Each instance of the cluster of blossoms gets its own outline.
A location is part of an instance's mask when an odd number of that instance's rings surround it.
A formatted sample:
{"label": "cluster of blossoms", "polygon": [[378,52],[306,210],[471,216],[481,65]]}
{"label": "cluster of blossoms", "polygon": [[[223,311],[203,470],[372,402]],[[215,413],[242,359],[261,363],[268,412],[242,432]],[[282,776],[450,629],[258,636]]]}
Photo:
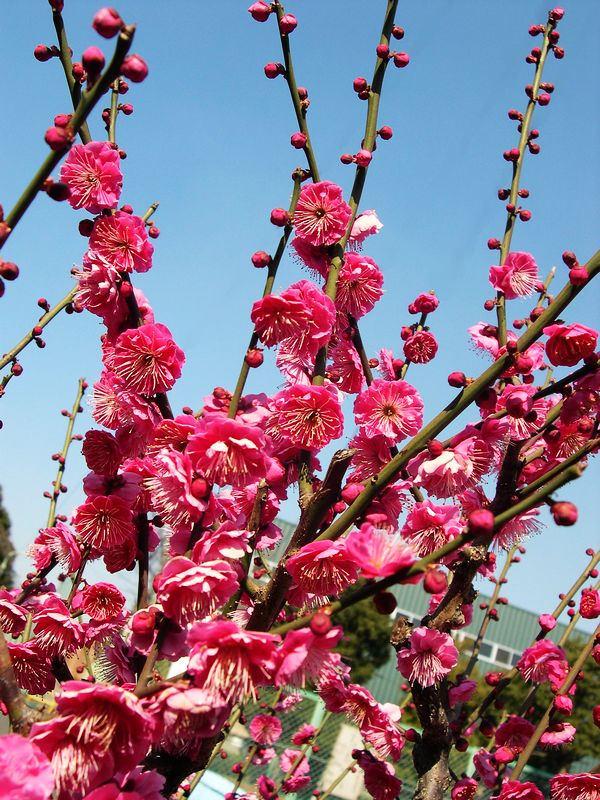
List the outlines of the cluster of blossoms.
{"label": "cluster of blossoms", "polygon": [[[417,386],[420,367],[435,358],[439,346],[427,323],[440,304],[433,291],[417,295],[407,313],[418,320],[397,331],[403,359],[384,346],[374,360],[366,357],[357,325],[383,296],[384,273],[362,247],[383,227],[374,209],[356,213],[337,184],[304,173],[292,210],[273,209],[270,221],[287,230],[295,258],[310,276],[254,302],[250,314],[254,334],[240,375],[264,361],[258,343],[273,350],[283,385],[271,395],[215,388],[198,410],[173,415],[167,396],[182,374],[186,356],[131,279],[153,267],[152,225],[122,201],[121,151],[110,142],[96,140],[71,146],[59,173],[71,208],[91,215],[78,224],[88,243],[76,279],[74,306],[102,319],[102,372],[92,389],[93,427],[83,438],[85,500],[66,517],[41,530],[28,551],[37,573],[18,590],[0,592],[0,616],[17,690],[41,697],[59,687],[51,716],[36,719],[26,737],[0,736],[0,765],[12,800],[25,783],[36,800],[154,800],[175,794],[188,774],[203,770],[223,731],[267,688],[279,689],[276,700],[248,723],[253,745],[246,764],[235,765],[236,793],[248,764],[264,768],[250,797],[268,800],[313,786],[307,750],[319,733],[308,724],[293,733],[290,747],[277,752],[286,713],[300,700],[293,690],[314,687],[328,713],[345,715],[359,731],[363,747],[352,753],[374,800],[393,800],[403,788],[394,768],[408,740],[415,745],[415,764],[427,739],[402,722],[403,709],[379,701],[354,681],[339,649],[345,632],[330,619],[343,603],[372,595],[379,613],[393,613],[396,598],[382,590],[394,583],[421,582],[430,597],[427,614],[414,627],[401,617],[392,636],[398,670],[419,698],[438,703],[458,750],[470,732],[465,708],[477,685],[456,670],[460,656],[451,634],[472,621],[475,576],[494,579],[497,551],[514,548],[540,527],[538,515],[545,493],[500,523],[497,518],[581,454],[581,460],[597,449],[600,396],[596,330],[552,319],[526,347],[499,317],[497,326],[480,322],[468,329],[473,343],[500,366],[471,398],[480,414],[443,442],[424,430],[424,404]],[[494,743],[474,756],[475,775],[455,781],[453,800],[473,798],[481,785],[497,789],[496,800],[543,797],[533,784],[511,779],[499,783],[500,771],[523,753],[536,730],[528,717],[511,715],[492,732]],[[552,687],[555,713],[568,714],[576,688],[564,650],[545,637],[557,620],[544,614],[540,639],[525,650],[515,667],[523,681]],[[539,291],[528,325],[553,308],[532,254],[510,250],[510,239],[488,276],[497,297],[488,310]],[[277,564],[273,552],[282,539],[277,512],[298,483],[302,520]],[[84,569],[99,560],[109,575],[138,568],[141,580],[135,609],[112,580],[89,582]],[[597,776],[582,774],[551,779],[552,800],[598,797]],[[260,23],[274,14],[285,42],[298,23],[276,3],[255,2],[248,11]],[[321,470],[318,454],[345,434],[351,434],[343,472]],[[573,742],[575,726],[553,718],[538,740],[544,748]],[[93,25],[102,36],[114,36],[125,24],[114,9],[101,9]],[[554,391],[538,384],[548,366],[580,368]],[[599,590],[586,586],[580,598],[581,617],[600,618]],[[93,87],[104,66],[92,48],[84,54],[85,80]],[[408,65],[408,56],[378,45],[378,68]],[[565,526],[577,519],[572,503],[552,503],[553,519]],[[45,578],[54,566],[73,582],[67,598]],[[46,139],[54,150],[67,148],[68,120]],[[361,171],[370,167],[375,141],[349,158]],[[155,665],[182,660],[184,672],[164,681]],[[148,555],[160,549],[165,558],[148,586]],[[448,382],[466,393],[477,381],[455,371]],[[122,73],[135,82],[145,71],[133,55]],[[274,258],[260,250],[251,257],[254,266],[273,268]],[[291,136],[294,148],[309,149],[305,130]],[[369,99],[371,87],[357,78],[354,87],[360,99]],[[267,64],[267,78],[287,74],[282,64]],[[579,269],[571,264],[570,285],[584,285]],[[526,220],[529,212],[512,205],[511,220]],[[267,766],[276,761],[284,778],[277,784]],[[291,86],[306,113],[308,92]],[[547,25],[551,35],[561,14],[555,8]],[[401,40],[405,32],[395,25],[387,35]],[[392,131],[384,125],[376,134],[388,140]]]}

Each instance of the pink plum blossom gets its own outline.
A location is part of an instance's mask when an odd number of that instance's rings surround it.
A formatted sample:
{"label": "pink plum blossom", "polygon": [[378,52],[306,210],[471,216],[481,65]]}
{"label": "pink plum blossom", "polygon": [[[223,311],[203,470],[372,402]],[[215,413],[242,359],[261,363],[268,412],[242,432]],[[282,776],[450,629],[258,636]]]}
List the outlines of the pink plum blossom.
{"label": "pink plum blossom", "polygon": [[60,170],[60,181],[66,184],[70,190],[68,201],[74,209],[84,209],[93,214],[98,214],[104,210],[116,208],[122,190],[122,179],[119,154],[109,143],[101,141],[93,141],[86,144],[74,145],[68,154]]}
{"label": "pink plum blossom", "polygon": [[352,226],[349,238],[349,247],[355,250],[360,250],[365,239],[369,236],[376,234],[382,229],[383,225],[374,210],[365,210],[356,216],[355,220]]}
{"label": "pink plum blossom", "polygon": [[405,523],[401,531],[401,535],[411,546],[416,554],[420,557],[427,556],[458,536],[463,528],[458,507],[451,505],[437,506],[427,500],[415,504],[408,512]]}
{"label": "pink plum blossom", "polygon": [[303,591],[320,595],[337,594],[357,580],[358,572],[357,564],[347,551],[344,540],[332,541],[314,541],[304,546],[294,555],[287,560],[286,569]]}
{"label": "pink plum blossom", "polygon": [[561,774],[551,778],[549,782],[550,788],[551,800],[599,800],[600,796],[600,775],[588,773],[581,773],[577,774]]}
{"label": "pink plum blossom", "polygon": [[267,422],[267,431],[276,443],[284,441],[290,445],[312,450],[318,450],[342,434],[343,418],[339,401],[332,390],[324,386],[311,385],[305,386],[295,385],[283,390],[274,396],[272,400],[273,413]]}
{"label": "pink plum blossom", "polygon": [[280,720],[277,716],[264,714],[258,714],[250,721],[249,730],[252,737],[257,744],[268,745],[272,744],[280,738],[282,731],[282,725]]}
{"label": "pink plum blossom", "polygon": [[531,254],[523,252],[512,252],[507,255],[503,266],[491,266],[489,276],[492,287],[498,291],[503,292],[507,300],[511,300],[517,297],[529,295],[536,287],[539,281],[537,265]]}
{"label": "pink plum blossom", "polygon": [[351,209],[343,198],[342,191],[340,187],[328,181],[305,184],[301,190],[294,214],[294,223],[296,235],[311,245],[316,246],[334,244],[344,236],[351,216]]}
{"label": "pink plum blossom", "polygon": [[360,567],[362,577],[369,578],[385,577],[393,574],[399,570],[410,566],[417,561],[417,550],[396,534],[391,534],[384,530],[374,528],[370,523],[364,523],[359,530],[352,531],[346,539],[346,552]]}
{"label": "pink plum blossom", "polygon": [[433,685],[449,674],[458,661],[458,652],[453,642],[452,637],[447,634],[425,627],[418,627],[412,630],[410,641],[410,646],[400,649],[397,657],[399,670],[403,676],[412,681],[416,681],[426,688]]}
{"label": "pink plum blossom", "polygon": [[185,357],[184,353],[175,343],[167,327],[159,323],[148,323],[136,329],[127,330],[120,334],[116,341],[111,365],[115,374],[125,381],[130,390],[147,395],[152,395],[158,392],[165,392],[172,388],[180,376]]}
{"label": "pink plum blossom", "polygon": [[244,486],[262,478],[265,470],[267,444],[264,434],[259,428],[231,419],[216,417],[201,420],[198,431],[190,437],[186,453],[190,457],[194,469],[211,481],[221,486],[231,484],[236,487]]}
{"label": "pink plum blossom", "polygon": [[54,788],[54,779],[51,764],[46,756],[35,743],[17,734],[5,734],[0,737],[0,780],[3,800],[33,800],[48,800]]}
{"label": "pink plum blossom", "polygon": [[149,270],[152,264],[153,247],[148,238],[145,224],[141,218],[132,214],[117,211],[114,215],[100,216],[95,222],[89,241],[90,250],[104,258],[117,272],[145,272]]}
{"label": "pink plum blossom", "polygon": [[357,397],[354,406],[354,411],[357,424],[367,436],[383,436],[392,444],[418,432],[423,420],[423,403],[416,389],[404,381],[389,381],[376,379],[369,387]]}

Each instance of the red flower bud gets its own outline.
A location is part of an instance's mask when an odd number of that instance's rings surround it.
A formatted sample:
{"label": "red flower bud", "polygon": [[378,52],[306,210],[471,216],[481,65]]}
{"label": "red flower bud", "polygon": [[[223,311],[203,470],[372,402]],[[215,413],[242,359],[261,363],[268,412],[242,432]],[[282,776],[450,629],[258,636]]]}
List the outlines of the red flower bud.
{"label": "red flower bud", "polygon": [[488,509],[477,509],[468,515],[468,528],[470,533],[475,536],[487,536],[492,534],[494,529],[494,514]]}
{"label": "red flower bud", "polygon": [[297,26],[297,20],[294,14],[287,14],[283,15],[279,21],[279,28],[282,34],[288,34],[292,32]]}
{"label": "red flower bud", "polygon": [[105,64],[105,59],[101,50],[95,46],[91,46],[86,49],[82,55],[82,63],[88,75],[88,77],[95,78],[100,74]]}
{"label": "red flower bud", "polygon": [[388,59],[390,55],[390,51],[388,46],[384,44],[379,44],[376,48],[377,57],[383,60]]}
{"label": "red flower bud", "polygon": [[572,285],[577,286],[581,286],[585,284],[589,278],[589,274],[585,268],[581,266],[577,266],[570,269],[569,274],[569,281]]}
{"label": "red flower bud", "polygon": [[380,137],[384,140],[388,140],[392,138],[393,134],[393,129],[389,126],[382,126],[377,132]]}
{"label": "red flower bud", "polygon": [[132,82],[135,83],[140,83],[148,76],[148,67],[144,60],[137,54],[131,54],[125,58],[121,67],[121,74]]}
{"label": "red flower bud", "polygon": [[537,101],[540,106],[547,106],[550,102],[551,98],[550,94],[546,93],[543,93],[539,95],[538,94]]}
{"label": "red flower bud", "polygon": [[307,141],[307,137],[304,133],[300,132],[295,132],[297,133],[292,134],[290,141],[292,146],[297,149],[301,149],[305,146]]}
{"label": "red flower bud", "polygon": [[124,23],[117,11],[114,8],[106,7],[99,10],[95,15],[92,22],[92,26],[97,33],[104,38],[108,39],[113,37],[118,34]]}
{"label": "red flower bud", "polygon": [[34,57],[40,62],[45,62],[51,59],[56,53],[51,48],[46,45],[41,44],[34,47]]}
{"label": "red flower bud", "polygon": [[367,80],[363,77],[356,77],[353,82],[353,90],[357,93],[364,91],[368,88],[368,84]]}
{"label": "red flower bud", "polygon": [[423,589],[430,594],[440,594],[446,590],[448,584],[446,575],[438,569],[430,569],[426,571],[423,581]]}
{"label": "red flower bud", "polygon": [[492,238],[488,239],[487,244],[488,249],[493,250],[499,250],[501,247],[501,242],[496,238]]}
{"label": "red flower bud", "polygon": [[383,615],[389,615],[395,610],[397,603],[395,596],[390,591],[384,591],[376,594],[373,598],[374,605],[377,612]]}
{"label": "red flower bud", "polygon": [[248,350],[245,356],[245,362],[252,368],[256,368],[260,366],[264,361],[263,350],[260,348],[254,348]]}
{"label": "red flower bud", "polygon": [[268,18],[271,12],[271,7],[267,4],[259,0],[259,2],[254,2],[248,9],[248,11],[251,15],[254,20],[261,23],[267,21]]}
{"label": "red flower bud", "polygon": [[553,503],[550,509],[555,523],[560,526],[571,526],[577,522],[578,514],[577,508],[573,503],[565,501],[562,501]]}
{"label": "red flower bud", "polygon": [[0,259],[0,277],[7,281],[11,281],[16,280],[19,274],[19,269],[17,265],[12,262],[4,261]]}
{"label": "red flower bud", "polygon": [[410,56],[406,53],[395,53],[393,57],[394,65],[399,68],[403,68],[407,66],[410,61]]}
{"label": "red flower bud", "polygon": [[265,65],[264,70],[265,76],[270,79],[275,79],[284,72],[284,68],[282,64],[278,63],[271,62]]}
{"label": "red flower bud", "polygon": [[74,138],[74,134],[71,128],[66,128],[53,126],[47,129],[44,137],[47,144],[53,151],[58,152],[65,150],[69,148]]}
{"label": "red flower bud", "polygon": [[289,221],[289,217],[288,213],[285,209],[281,208],[276,208],[271,211],[270,220],[272,224],[279,227],[283,227],[287,225]]}
{"label": "red flower bud", "polygon": [[326,634],[330,629],[332,625],[330,614],[329,614],[321,610],[315,613],[312,618],[309,625],[312,632],[317,636]]}
{"label": "red flower bud", "polygon": [[264,251],[257,251],[251,256],[251,260],[255,268],[262,268],[266,267],[270,264],[272,259],[270,255]]}
{"label": "red flower bud", "polygon": [[448,381],[449,385],[455,388],[463,388],[466,384],[466,377],[464,373],[460,372],[453,372],[448,375]]}

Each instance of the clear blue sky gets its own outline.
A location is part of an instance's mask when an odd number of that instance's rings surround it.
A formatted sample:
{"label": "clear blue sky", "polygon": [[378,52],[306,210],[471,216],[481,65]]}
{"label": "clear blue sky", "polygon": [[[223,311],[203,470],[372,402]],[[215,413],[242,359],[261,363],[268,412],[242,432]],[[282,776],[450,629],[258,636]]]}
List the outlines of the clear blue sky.
{"label": "clear blue sky", "polygon": [[[173,407],[197,406],[216,384],[232,388],[250,331],[249,308],[261,291],[263,274],[253,269],[248,258],[255,249],[274,250],[278,232],[268,222],[270,208],[288,205],[291,171],[300,161],[288,140],[296,128],[285,82],[265,80],[262,65],[281,58],[274,25],[253,23],[243,2],[121,1],[117,8],[127,21],[139,23],[134,48],[149,62],[150,77],[126,96],[136,113],[119,121],[118,142],[126,150],[124,199],[141,214],[154,199],[160,201],[154,269],[136,280],[188,356],[183,376],[172,395]],[[380,144],[369,173],[362,208],[376,208],[385,227],[364,252],[376,259],[385,274],[385,296],[361,328],[369,354],[384,346],[400,351],[399,327],[406,322],[405,306],[418,292],[435,289],[442,302],[431,323],[441,343],[438,357],[429,367],[411,368],[408,378],[420,389],[430,415],[453,396],[445,377],[453,369],[475,375],[486,363],[467,349],[466,327],[485,318],[481,303],[491,294],[486,274],[494,259],[485,246],[489,236],[501,236],[505,217],[495,191],[510,179],[501,151],[516,145],[516,126],[505,116],[508,107],[525,108],[524,86],[533,74],[523,59],[535,42],[527,35],[529,24],[543,22],[550,5],[533,0],[452,3],[431,0],[401,4],[397,20],[407,31],[400,48],[411,54],[410,67],[387,73],[379,122],[393,126],[394,139]],[[546,78],[557,86],[550,105],[537,111],[534,124],[540,131],[541,156],[528,159],[523,172],[533,219],[517,229],[512,249],[532,251],[543,273],[556,264],[561,285],[567,274],[559,255],[572,248],[584,262],[600,245],[598,186],[599,173],[597,84],[600,5],[596,0],[567,0],[560,31],[567,58],[549,61]],[[4,427],[0,435],[0,480],[20,554],[45,520],[48,506],[41,496],[55,473],[50,454],[60,448],[65,430],[59,409],[71,405],[79,375],[93,383],[100,371],[97,318],[90,315],[61,316],[47,330],[45,351],[31,346],[23,355],[24,375],[10,384],[0,406]],[[309,123],[322,176],[349,189],[353,170],[339,164],[339,154],[359,149],[366,108],[351,91],[355,75],[371,76],[385,2],[381,0],[307,0],[287,6],[300,20],[292,44],[298,82],[310,91]],[[35,44],[54,42],[50,8],[42,1],[7,4],[3,9],[1,64],[4,77],[0,200],[7,211],[47,152],[42,136],[56,114],[70,110],[59,61],[40,64],[31,57]],[[37,319],[36,298],[60,299],[72,285],[69,269],[80,262],[85,242],[77,232],[78,213],[41,195],[4,250],[3,256],[20,264],[21,275],[0,303],[0,351],[8,350]],[[511,600],[533,610],[547,611],[585,561],[584,548],[599,544],[597,503],[598,467],[592,464],[584,480],[563,495],[581,505],[581,522],[571,530],[550,525],[532,544],[509,585]],[[112,50],[89,26],[98,2],[67,0],[64,17],[76,59],[90,43]],[[594,285],[570,309],[567,319],[598,327],[599,289]],[[75,451],[65,478],[70,488],[59,509],[67,515],[82,498],[78,484],[86,469]],[[249,390],[275,392],[279,376],[270,364],[253,374]],[[287,257],[278,276],[279,289],[304,276]],[[523,315],[527,307],[512,302],[509,319]],[[90,123],[97,139],[104,136],[98,115]],[[92,424],[88,413],[78,421],[80,432]],[[293,519],[293,500],[284,511]]]}

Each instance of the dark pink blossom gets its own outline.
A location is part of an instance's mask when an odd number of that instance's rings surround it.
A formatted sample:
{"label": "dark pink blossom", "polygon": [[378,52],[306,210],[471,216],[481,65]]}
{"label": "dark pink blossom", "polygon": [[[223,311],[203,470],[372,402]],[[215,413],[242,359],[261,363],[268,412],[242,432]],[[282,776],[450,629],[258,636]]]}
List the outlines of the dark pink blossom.
{"label": "dark pink blossom", "polygon": [[338,594],[357,580],[358,570],[356,562],[347,552],[344,540],[330,541],[325,540],[313,542],[303,546],[297,553],[287,560],[286,568],[297,584],[303,591],[319,595]]}
{"label": "dark pink blossom", "polygon": [[122,182],[119,153],[109,143],[101,141],[93,141],[83,145],[73,145],[60,170],[60,181],[70,188],[69,204],[76,209],[84,209],[93,214],[98,214],[105,209],[115,209],[121,194]]}
{"label": "dark pink blossom", "polygon": [[129,772],[116,774],[111,782],[103,785],[85,796],[84,800],[163,800],[164,796],[162,792],[166,778],[154,771],[143,771],[137,767]]}
{"label": "dark pink blossom", "polygon": [[276,662],[276,646],[280,641],[279,637],[271,634],[242,630],[232,621],[221,620],[213,622],[198,622],[193,625],[188,635],[188,641],[191,647],[188,671],[193,675],[196,685],[214,692],[232,702],[239,702],[247,695],[255,696],[255,691],[257,687],[271,682]]}
{"label": "dark pink blossom", "polygon": [[579,323],[568,325],[555,324],[544,328],[543,333],[549,337],[546,343],[546,353],[550,362],[555,366],[573,366],[586,357],[592,354],[596,348],[598,337],[598,332]]}
{"label": "dark pink blossom", "polygon": [[159,323],[148,323],[137,328],[127,330],[120,334],[115,342],[114,353],[111,363],[114,373],[125,382],[129,390],[146,395],[152,395],[159,392],[165,392],[172,388],[180,376],[185,357],[184,353],[175,343],[167,327]]}
{"label": "dark pink blossom", "polygon": [[38,649],[43,650],[45,655],[52,657],[72,652],[82,646],[84,638],[84,633],[83,629],[77,620],[71,618],[70,611],[62,600],[56,596],[49,596],[42,607],[37,610],[33,617],[35,636],[33,641]]}
{"label": "dark pink blossom", "polygon": [[112,619],[119,616],[125,605],[125,597],[119,589],[111,583],[102,582],[98,582],[94,584],[87,585],[78,597],[76,605],[74,597],[74,606],[79,608],[92,619],[96,621],[104,621]]}
{"label": "dark pink blossom", "polygon": [[398,650],[398,668],[404,677],[412,681],[416,681],[423,687],[432,686],[450,673],[458,661],[458,652],[450,635],[425,627],[413,628],[410,639],[410,646]]}
{"label": "dark pink blossom", "polygon": [[404,356],[409,361],[413,363],[422,364],[427,363],[435,357],[438,349],[438,345],[434,336],[428,331],[418,331],[408,336],[403,345]]}
{"label": "dark pink blossom", "polygon": [[365,210],[356,216],[349,237],[349,247],[353,250],[360,250],[364,241],[367,237],[378,233],[383,226],[374,210]]}
{"label": "dark pink blossom", "polygon": [[376,263],[369,257],[360,255],[357,253],[349,252],[344,255],[344,263],[339,273],[335,303],[338,310],[350,315],[357,320],[373,309],[376,303],[383,294],[383,276]]}
{"label": "dark pink blossom", "polygon": [[301,191],[294,214],[294,223],[297,236],[314,246],[331,245],[339,241],[345,234],[351,215],[351,209],[345,201],[340,187],[328,181],[305,184]]}
{"label": "dark pink blossom", "polygon": [[277,652],[278,663],[275,681],[277,685],[287,685],[305,688],[308,682],[316,682],[325,671],[334,669],[339,663],[340,655],[332,652],[343,636],[343,629],[339,626],[333,626],[325,634],[317,635],[308,628],[287,632],[282,645]]}
{"label": "dark pink blossom", "polygon": [[557,775],[549,780],[550,788],[551,800],[600,800],[600,775],[588,773],[582,773],[578,774],[565,774]]}
{"label": "dark pink blossom", "polygon": [[26,691],[36,695],[42,695],[54,689],[56,683],[56,679],[52,671],[52,664],[46,648],[40,646],[34,639],[25,643],[15,644],[9,642],[7,646],[18,686]]}
{"label": "dark pink blossom", "polygon": [[356,759],[364,774],[365,787],[374,800],[395,800],[400,794],[402,790],[402,783],[396,776],[393,767],[388,763],[375,758],[372,754],[365,750],[354,751],[353,755]]}
{"label": "dark pink blossom", "polygon": [[89,242],[90,250],[104,258],[114,269],[120,272],[147,272],[152,265],[152,257],[154,249],[148,238],[145,224],[141,218],[132,214],[117,211],[114,215],[101,216],[95,221]]}
{"label": "dark pink blossom", "polygon": [[544,800],[544,796],[534,783],[530,782],[523,783],[519,781],[508,780],[503,782],[502,786],[499,793],[492,796],[489,800]]}
{"label": "dark pink blossom", "polygon": [[391,534],[384,530],[374,528],[370,523],[364,523],[359,530],[352,531],[346,539],[346,552],[360,567],[362,577],[367,578],[385,577],[393,574],[400,569],[407,568],[417,561],[417,549],[409,544],[396,534]]}
{"label": "dark pink blossom", "polygon": [[560,688],[568,672],[568,665],[563,649],[548,639],[542,639],[530,647],[526,648],[516,666],[525,681],[531,681],[538,684],[549,680],[553,687]]}
{"label": "dark pink blossom", "polygon": [[498,726],[495,736],[495,743],[497,748],[494,754],[496,762],[504,764],[509,763],[515,759],[524,749],[531,737],[536,727],[527,720],[515,715],[511,715],[505,722]]}
{"label": "dark pink blossom", "polygon": [[244,486],[264,477],[266,469],[266,452],[268,448],[265,436],[258,427],[245,424],[236,420],[209,416],[200,422],[198,432],[190,437],[186,453],[190,457],[194,469],[219,486],[230,484],[236,487]]}
{"label": "dark pink blossom", "polygon": [[50,761],[34,742],[17,734],[5,734],[0,737],[0,775],[2,798],[8,800],[48,800],[54,789],[54,778]]}
{"label": "dark pink blossom", "polygon": [[130,505],[115,495],[90,497],[81,505],[77,507],[73,514],[72,522],[82,541],[102,553],[106,552],[115,546],[119,545],[132,538],[134,529]]}
{"label": "dark pink blossom", "polygon": [[272,400],[273,413],[267,422],[267,431],[275,442],[283,442],[310,450],[319,450],[331,441],[341,435],[343,427],[343,416],[335,391],[325,386],[309,385],[305,386],[293,385],[275,395]]}
{"label": "dark pink blossom", "polygon": [[199,520],[202,513],[206,508],[206,501],[197,497],[194,492],[194,475],[191,456],[186,452],[182,453],[175,450],[160,452],[151,462],[152,475],[144,480],[144,489],[149,492],[153,510],[160,515],[163,522],[174,530],[184,529],[191,531],[193,524]]}
{"label": "dark pink blossom", "polygon": [[282,731],[282,725],[280,720],[277,716],[265,714],[257,714],[251,721],[249,725],[249,730],[252,737],[257,744],[268,745],[273,744],[280,738]]}
{"label": "dark pink blossom", "polygon": [[536,287],[539,280],[537,264],[531,254],[523,252],[512,252],[507,255],[503,266],[494,266],[490,267],[489,279],[493,288],[503,293],[508,301],[517,297],[529,295]]}
{"label": "dark pink blossom", "polygon": [[367,389],[358,396],[354,404],[354,411],[357,424],[368,436],[384,436],[389,442],[394,443],[417,433],[423,422],[423,403],[416,389],[404,381],[389,381],[376,379]]}
{"label": "dark pink blossom", "polygon": [[190,623],[203,618],[212,613],[227,602],[238,587],[237,575],[228,562],[220,560],[205,563],[198,565],[189,559],[178,555],[169,561],[156,577],[154,582],[157,601],[162,605],[165,615],[182,627]]}
{"label": "dark pink blossom", "polygon": [[404,525],[401,531],[401,535],[419,557],[423,557],[432,553],[459,535],[463,527],[458,507],[451,505],[435,506],[430,500],[416,503],[409,511]]}
{"label": "dark pink blossom", "polygon": [[89,469],[101,475],[111,476],[116,472],[120,465],[123,458],[120,445],[116,438],[107,431],[97,430],[90,430],[85,434],[82,449],[82,453]]}
{"label": "dark pink blossom", "polygon": [[494,455],[492,448],[479,436],[471,436],[443,450],[440,455],[432,457],[427,451],[423,451],[408,464],[408,472],[413,475],[416,484],[423,487],[430,494],[439,498],[454,497],[477,484],[492,466]]}
{"label": "dark pink blossom", "polygon": [[14,603],[14,596],[8,591],[0,588],[0,627],[4,633],[13,636],[19,636],[23,631],[27,622],[27,611],[20,606]]}

